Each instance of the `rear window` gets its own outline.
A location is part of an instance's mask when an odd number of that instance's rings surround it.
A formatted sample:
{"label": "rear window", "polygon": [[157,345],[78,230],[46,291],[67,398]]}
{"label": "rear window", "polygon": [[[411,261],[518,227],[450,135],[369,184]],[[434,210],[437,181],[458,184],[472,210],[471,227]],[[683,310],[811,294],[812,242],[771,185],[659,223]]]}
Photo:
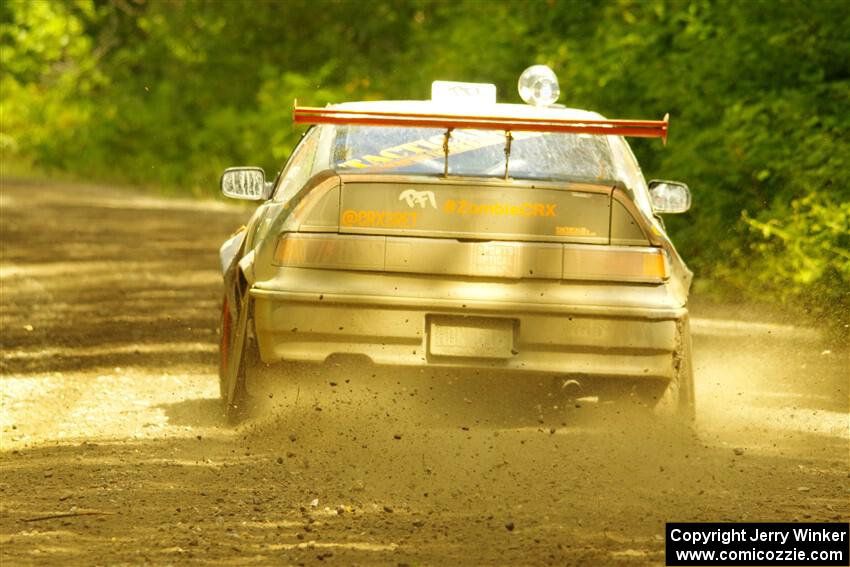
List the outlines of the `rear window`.
{"label": "rear window", "polygon": [[[407,128],[344,126],[335,128],[331,155],[332,168],[341,173],[373,173],[436,175],[444,172],[444,149],[445,130],[426,128]],[[579,134],[516,132],[513,136],[509,161],[509,175],[513,178],[551,180],[616,180],[618,177],[608,137]],[[502,131],[460,129],[452,131],[449,146],[448,170],[450,175],[482,177],[503,177],[505,173],[505,157],[506,137]]]}

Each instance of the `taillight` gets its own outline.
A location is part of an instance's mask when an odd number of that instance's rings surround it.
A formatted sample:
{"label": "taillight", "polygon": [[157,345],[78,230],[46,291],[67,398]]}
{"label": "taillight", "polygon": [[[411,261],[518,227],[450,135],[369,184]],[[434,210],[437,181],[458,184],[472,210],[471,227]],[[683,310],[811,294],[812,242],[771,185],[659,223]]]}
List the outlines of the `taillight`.
{"label": "taillight", "polygon": [[384,270],[385,237],[310,234],[306,233],[284,233],[279,239],[274,257],[275,264],[279,266],[335,269]]}
{"label": "taillight", "polygon": [[658,282],[667,278],[667,260],[663,249],[644,247],[583,247],[564,245],[563,266],[562,279],[581,279],[647,282]]}
{"label": "taillight", "polygon": [[599,245],[562,245],[562,255],[551,243],[487,242],[462,242],[452,239],[390,237],[390,247],[386,236],[376,236],[311,233],[282,233],[274,253],[274,264],[287,267],[339,269],[484,277],[555,279],[659,283],[668,277],[668,261],[663,249],[648,247],[618,247]]}

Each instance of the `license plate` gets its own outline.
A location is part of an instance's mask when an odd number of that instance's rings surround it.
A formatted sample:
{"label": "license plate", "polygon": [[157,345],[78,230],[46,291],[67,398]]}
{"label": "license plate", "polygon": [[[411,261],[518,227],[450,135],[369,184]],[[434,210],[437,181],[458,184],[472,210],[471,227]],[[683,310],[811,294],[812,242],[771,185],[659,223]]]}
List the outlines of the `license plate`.
{"label": "license plate", "polygon": [[429,351],[431,355],[440,356],[470,357],[483,358],[509,358],[513,356],[514,321],[508,319],[435,317],[431,320],[429,332]]}

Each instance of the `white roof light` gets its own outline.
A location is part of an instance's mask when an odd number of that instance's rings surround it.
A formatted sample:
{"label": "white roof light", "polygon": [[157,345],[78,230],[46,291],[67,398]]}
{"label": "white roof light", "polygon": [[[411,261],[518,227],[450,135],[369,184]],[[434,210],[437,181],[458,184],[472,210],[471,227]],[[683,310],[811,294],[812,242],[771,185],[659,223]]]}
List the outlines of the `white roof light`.
{"label": "white roof light", "polygon": [[447,102],[469,104],[496,104],[496,87],[494,84],[441,81],[432,82],[431,100],[437,102]]}
{"label": "white roof light", "polygon": [[518,88],[521,98],[527,103],[536,106],[549,106],[559,99],[560,94],[560,90],[555,73],[548,67],[544,65],[535,65],[526,69],[521,75],[518,82]]}

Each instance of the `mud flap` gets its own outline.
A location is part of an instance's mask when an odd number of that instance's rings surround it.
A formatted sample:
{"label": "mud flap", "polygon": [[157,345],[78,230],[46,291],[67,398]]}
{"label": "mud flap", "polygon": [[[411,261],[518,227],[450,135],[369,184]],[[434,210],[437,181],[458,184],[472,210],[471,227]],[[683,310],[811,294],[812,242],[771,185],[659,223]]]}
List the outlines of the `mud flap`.
{"label": "mud flap", "polygon": [[692,356],[692,342],[688,315],[677,323],[677,348],[673,355],[673,378],[664,392],[655,408],[656,413],[661,416],[674,419],[690,426],[693,422],[695,415],[694,384]]}
{"label": "mud flap", "polygon": [[246,408],[247,398],[245,383],[245,368],[244,359],[249,316],[251,306],[249,293],[247,289],[241,295],[238,306],[230,309],[231,313],[235,310],[238,314],[230,329],[230,340],[227,349],[226,367],[223,369],[221,393],[225,411],[229,419],[236,421]]}

